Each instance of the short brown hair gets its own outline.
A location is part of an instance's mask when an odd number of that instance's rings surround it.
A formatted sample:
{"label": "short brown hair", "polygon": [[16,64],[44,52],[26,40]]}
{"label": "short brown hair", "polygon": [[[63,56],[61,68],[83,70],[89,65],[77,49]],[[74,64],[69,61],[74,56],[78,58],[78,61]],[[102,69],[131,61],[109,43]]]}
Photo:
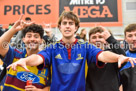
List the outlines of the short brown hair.
{"label": "short brown hair", "polygon": [[76,14],[71,11],[63,11],[59,18],[58,23],[58,29],[61,24],[62,20],[62,19],[67,18],[67,19],[71,19],[71,20],[75,21],[75,25],[79,28],[80,27],[79,22],[80,24],[80,21]]}
{"label": "short brown hair", "polygon": [[[89,32],[89,39],[92,34],[96,34],[97,32],[102,33],[103,31],[104,30],[100,27],[96,27],[92,28]],[[108,32],[112,35],[111,31],[108,29]]]}
{"label": "short brown hair", "polygon": [[129,32],[136,31],[136,23],[132,23],[134,24],[129,24],[125,29],[124,34],[126,37],[126,32]]}
{"label": "short brown hair", "polygon": [[89,35],[89,39],[91,35],[97,33],[97,32],[102,33],[104,31],[99,27],[95,27],[91,29],[90,28]]}

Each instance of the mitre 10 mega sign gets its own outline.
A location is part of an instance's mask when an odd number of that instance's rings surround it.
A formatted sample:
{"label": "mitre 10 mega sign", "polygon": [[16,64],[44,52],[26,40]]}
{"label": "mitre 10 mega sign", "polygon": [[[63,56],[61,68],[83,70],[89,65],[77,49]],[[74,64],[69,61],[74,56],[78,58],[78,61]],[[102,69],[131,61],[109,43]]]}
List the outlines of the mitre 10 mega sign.
{"label": "mitre 10 mega sign", "polygon": [[59,13],[60,15],[63,10],[70,11],[70,10],[76,13],[80,19],[81,23],[81,25],[86,26],[92,26],[90,25],[95,24],[109,26],[121,26],[122,24],[122,17],[121,0],[60,0],[59,3]]}
{"label": "mitre 10 mega sign", "polygon": [[122,4],[121,0],[0,0],[0,24],[7,24],[15,22],[19,18],[21,14],[24,14],[24,17],[31,17],[33,21],[34,21],[41,24],[46,23],[51,23],[55,25],[53,26],[57,26],[57,22],[60,14],[65,10],[68,11],[72,11],[76,13],[80,19],[81,23],[80,25],[83,27],[88,27],[97,25],[110,26],[122,26],[122,11],[121,6],[122,8],[121,2]]}

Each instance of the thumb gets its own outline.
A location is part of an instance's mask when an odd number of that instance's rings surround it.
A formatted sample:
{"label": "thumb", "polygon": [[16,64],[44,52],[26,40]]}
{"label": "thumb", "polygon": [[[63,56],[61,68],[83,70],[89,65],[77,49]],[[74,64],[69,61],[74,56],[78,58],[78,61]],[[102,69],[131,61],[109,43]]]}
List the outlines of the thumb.
{"label": "thumb", "polygon": [[118,62],[118,67],[120,68],[122,63],[128,62],[129,58],[125,57],[127,58],[119,59]]}

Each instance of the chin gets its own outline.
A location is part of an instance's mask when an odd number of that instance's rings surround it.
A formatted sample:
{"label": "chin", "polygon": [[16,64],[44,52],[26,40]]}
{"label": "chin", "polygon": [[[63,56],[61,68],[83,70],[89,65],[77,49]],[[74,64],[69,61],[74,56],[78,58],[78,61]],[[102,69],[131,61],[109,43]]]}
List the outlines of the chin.
{"label": "chin", "polygon": [[63,36],[66,38],[71,38],[71,36]]}

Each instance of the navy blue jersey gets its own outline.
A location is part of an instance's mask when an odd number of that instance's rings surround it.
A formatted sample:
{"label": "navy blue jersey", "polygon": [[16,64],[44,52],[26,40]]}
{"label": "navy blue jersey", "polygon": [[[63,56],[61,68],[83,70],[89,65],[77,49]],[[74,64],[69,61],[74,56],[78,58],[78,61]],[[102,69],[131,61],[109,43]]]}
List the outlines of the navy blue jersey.
{"label": "navy blue jersey", "polygon": [[63,43],[59,41],[59,42],[53,45],[52,44],[42,51],[37,54],[43,58],[44,62],[44,65],[51,65],[52,63],[52,81],[50,90],[53,91],[85,91],[85,62],[87,58],[89,64],[93,62],[97,63],[97,57],[102,50],[97,48],[94,46],[90,44],[86,43],[82,43],[78,41],[75,42],[72,47],[66,49],[67,45],[63,45]]}
{"label": "navy blue jersey", "polygon": [[[136,63],[134,68],[131,67],[131,63],[129,62],[120,70],[121,82],[123,85],[123,91],[136,91]],[[134,52],[128,50],[126,53],[127,58],[128,57],[131,57],[136,58],[136,51],[132,51]]]}

